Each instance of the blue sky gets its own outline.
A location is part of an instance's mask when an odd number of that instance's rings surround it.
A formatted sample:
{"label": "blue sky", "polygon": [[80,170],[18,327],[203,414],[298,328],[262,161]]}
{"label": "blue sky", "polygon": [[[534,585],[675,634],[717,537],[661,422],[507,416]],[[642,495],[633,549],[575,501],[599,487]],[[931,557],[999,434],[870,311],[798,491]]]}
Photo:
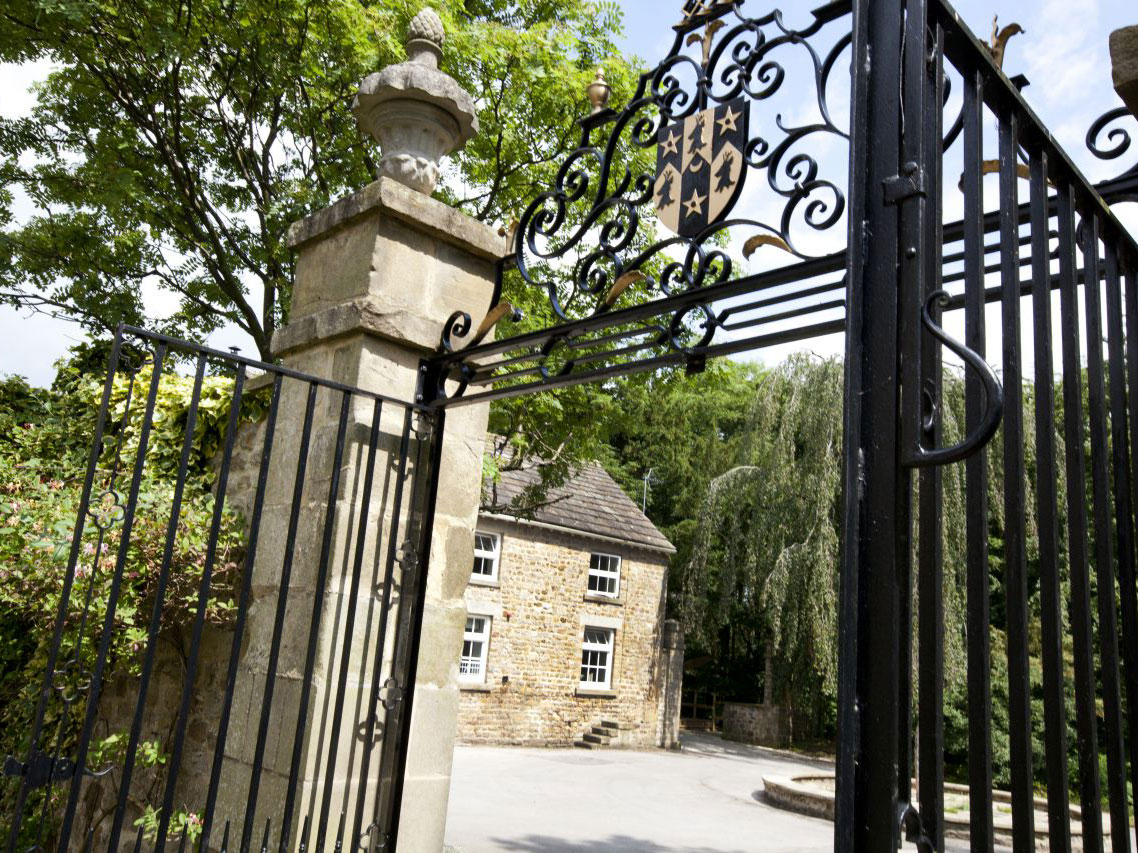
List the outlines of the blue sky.
{"label": "blue sky", "polygon": [[[1138,23],[1138,7],[1130,0],[961,0],[955,5],[963,18],[982,38],[990,32],[993,14],[999,15],[1001,25],[1017,21],[1027,32],[1011,41],[1004,67],[1011,73],[1025,73],[1031,84],[1024,95],[1090,180],[1101,180],[1119,172],[1119,165],[1133,163],[1135,151],[1126,160],[1102,163],[1086,153],[1083,142],[1087,127],[1097,116],[1120,103],[1112,89],[1107,35],[1120,26]],[[20,373],[39,385],[49,382],[53,374],[52,363],[83,335],[73,324],[0,306],[0,340],[5,341],[0,356],[0,373]],[[625,32],[621,47],[653,63],[664,56],[674,38],[671,27],[680,17],[681,0],[622,0]],[[24,112],[33,100],[27,88],[47,73],[47,67],[0,65],[0,86],[5,93],[0,112],[8,116]],[[246,353],[254,350],[237,330],[223,330],[210,339],[216,347],[240,346]],[[811,4],[809,0],[784,0],[783,5],[797,22]],[[809,348],[827,355],[841,350],[839,337],[811,343]],[[771,0],[748,0],[744,11],[757,15],[771,7]],[[759,356],[767,362],[779,360],[795,347],[766,351]],[[1130,227],[1138,233],[1138,216],[1126,216]],[[153,298],[157,310],[161,310],[163,296],[155,290]],[[834,151],[836,161],[844,154]]]}

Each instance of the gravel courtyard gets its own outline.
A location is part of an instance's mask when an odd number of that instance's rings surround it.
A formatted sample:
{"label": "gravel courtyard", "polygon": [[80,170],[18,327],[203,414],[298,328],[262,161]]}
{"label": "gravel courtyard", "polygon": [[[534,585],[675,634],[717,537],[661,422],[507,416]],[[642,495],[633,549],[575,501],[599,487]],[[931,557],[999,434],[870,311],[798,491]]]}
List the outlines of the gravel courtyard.
{"label": "gravel courtyard", "polygon": [[684,748],[681,752],[473,747],[456,748],[446,838],[449,847],[462,853],[490,853],[494,851],[532,851],[538,853],[662,853],[667,850],[694,853],[782,853],[833,850],[833,824],[777,809],[761,801],[762,775],[804,773],[828,765],[790,757],[780,752],[723,741],[715,736],[690,733],[683,735]]}

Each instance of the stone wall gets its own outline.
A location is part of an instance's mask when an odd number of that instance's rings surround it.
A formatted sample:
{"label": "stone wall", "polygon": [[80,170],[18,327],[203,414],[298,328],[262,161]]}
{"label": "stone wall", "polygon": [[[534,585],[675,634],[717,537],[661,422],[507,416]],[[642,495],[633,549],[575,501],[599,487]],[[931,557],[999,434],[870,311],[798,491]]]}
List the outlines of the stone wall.
{"label": "stone wall", "polygon": [[[665,555],[530,524],[482,516],[478,530],[500,535],[500,556],[497,583],[489,586],[477,578],[468,586],[465,597],[468,613],[492,617],[485,685],[461,685],[458,737],[464,743],[566,746],[579,739],[591,724],[603,719],[632,726],[621,736],[622,745],[649,747],[659,744],[666,669],[662,635],[668,562]],[[612,690],[602,695],[584,695],[579,688],[583,626],[611,627],[615,630]],[[590,552],[616,553],[622,557],[619,598],[599,601],[586,595]]]}
{"label": "stone wall", "polygon": [[[199,671],[189,708],[189,718],[175,797],[175,808],[202,814],[216,743],[217,697],[223,693],[232,632],[228,627],[206,626],[199,659],[207,664]],[[153,744],[168,758],[181,700],[191,633],[181,626],[164,627],[158,642],[140,729],[140,742]],[[88,777],[84,781],[77,812],[77,838],[90,838],[89,849],[108,849],[121,778],[121,770],[101,777]],[[124,672],[104,683],[94,730],[95,744],[114,734],[125,739],[137,707],[138,677]],[[147,807],[160,809],[166,786],[166,766],[150,767],[140,760],[135,766],[118,850],[132,851],[138,834],[135,822]],[[116,763],[110,760],[93,768],[101,771]]]}
{"label": "stone wall", "polygon": [[789,729],[785,709],[779,705],[767,705],[728,702],[723,705],[722,732],[724,739],[765,746],[779,747],[786,746],[789,741]]}

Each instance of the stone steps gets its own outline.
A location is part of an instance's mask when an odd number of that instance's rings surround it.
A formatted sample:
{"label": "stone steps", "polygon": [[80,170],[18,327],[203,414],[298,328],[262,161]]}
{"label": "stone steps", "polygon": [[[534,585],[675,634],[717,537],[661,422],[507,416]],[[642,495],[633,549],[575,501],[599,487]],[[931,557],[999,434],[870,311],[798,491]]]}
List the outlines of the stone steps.
{"label": "stone steps", "polygon": [[636,730],[636,725],[608,719],[603,719],[592,724],[579,740],[574,742],[574,746],[585,749],[596,749],[610,746],[613,740],[619,737],[622,732]]}

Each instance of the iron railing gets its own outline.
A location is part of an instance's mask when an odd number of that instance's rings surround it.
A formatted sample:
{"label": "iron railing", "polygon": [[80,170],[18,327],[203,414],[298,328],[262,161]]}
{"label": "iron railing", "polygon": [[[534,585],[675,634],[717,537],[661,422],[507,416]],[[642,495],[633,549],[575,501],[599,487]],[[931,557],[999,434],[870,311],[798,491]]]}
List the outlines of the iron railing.
{"label": "iron railing", "polygon": [[[115,338],[96,424],[41,690],[37,692],[23,754],[7,758],[7,849],[117,849],[129,839],[139,848],[293,850],[395,845],[422,605],[420,600],[437,469],[437,417],[413,405],[344,384],[126,327]],[[219,405],[227,411],[214,458],[203,460],[201,445]],[[182,421],[170,422],[159,400],[174,388],[189,395]],[[177,464],[155,473],[165,486],[147,495],[149,471],[177,447]],[[211,516],[205,535],[187,519],[194,510]],[[107,735],[116,735],[121,749],[105,757]],[[359,471],[351,483],[341,474]]]}

